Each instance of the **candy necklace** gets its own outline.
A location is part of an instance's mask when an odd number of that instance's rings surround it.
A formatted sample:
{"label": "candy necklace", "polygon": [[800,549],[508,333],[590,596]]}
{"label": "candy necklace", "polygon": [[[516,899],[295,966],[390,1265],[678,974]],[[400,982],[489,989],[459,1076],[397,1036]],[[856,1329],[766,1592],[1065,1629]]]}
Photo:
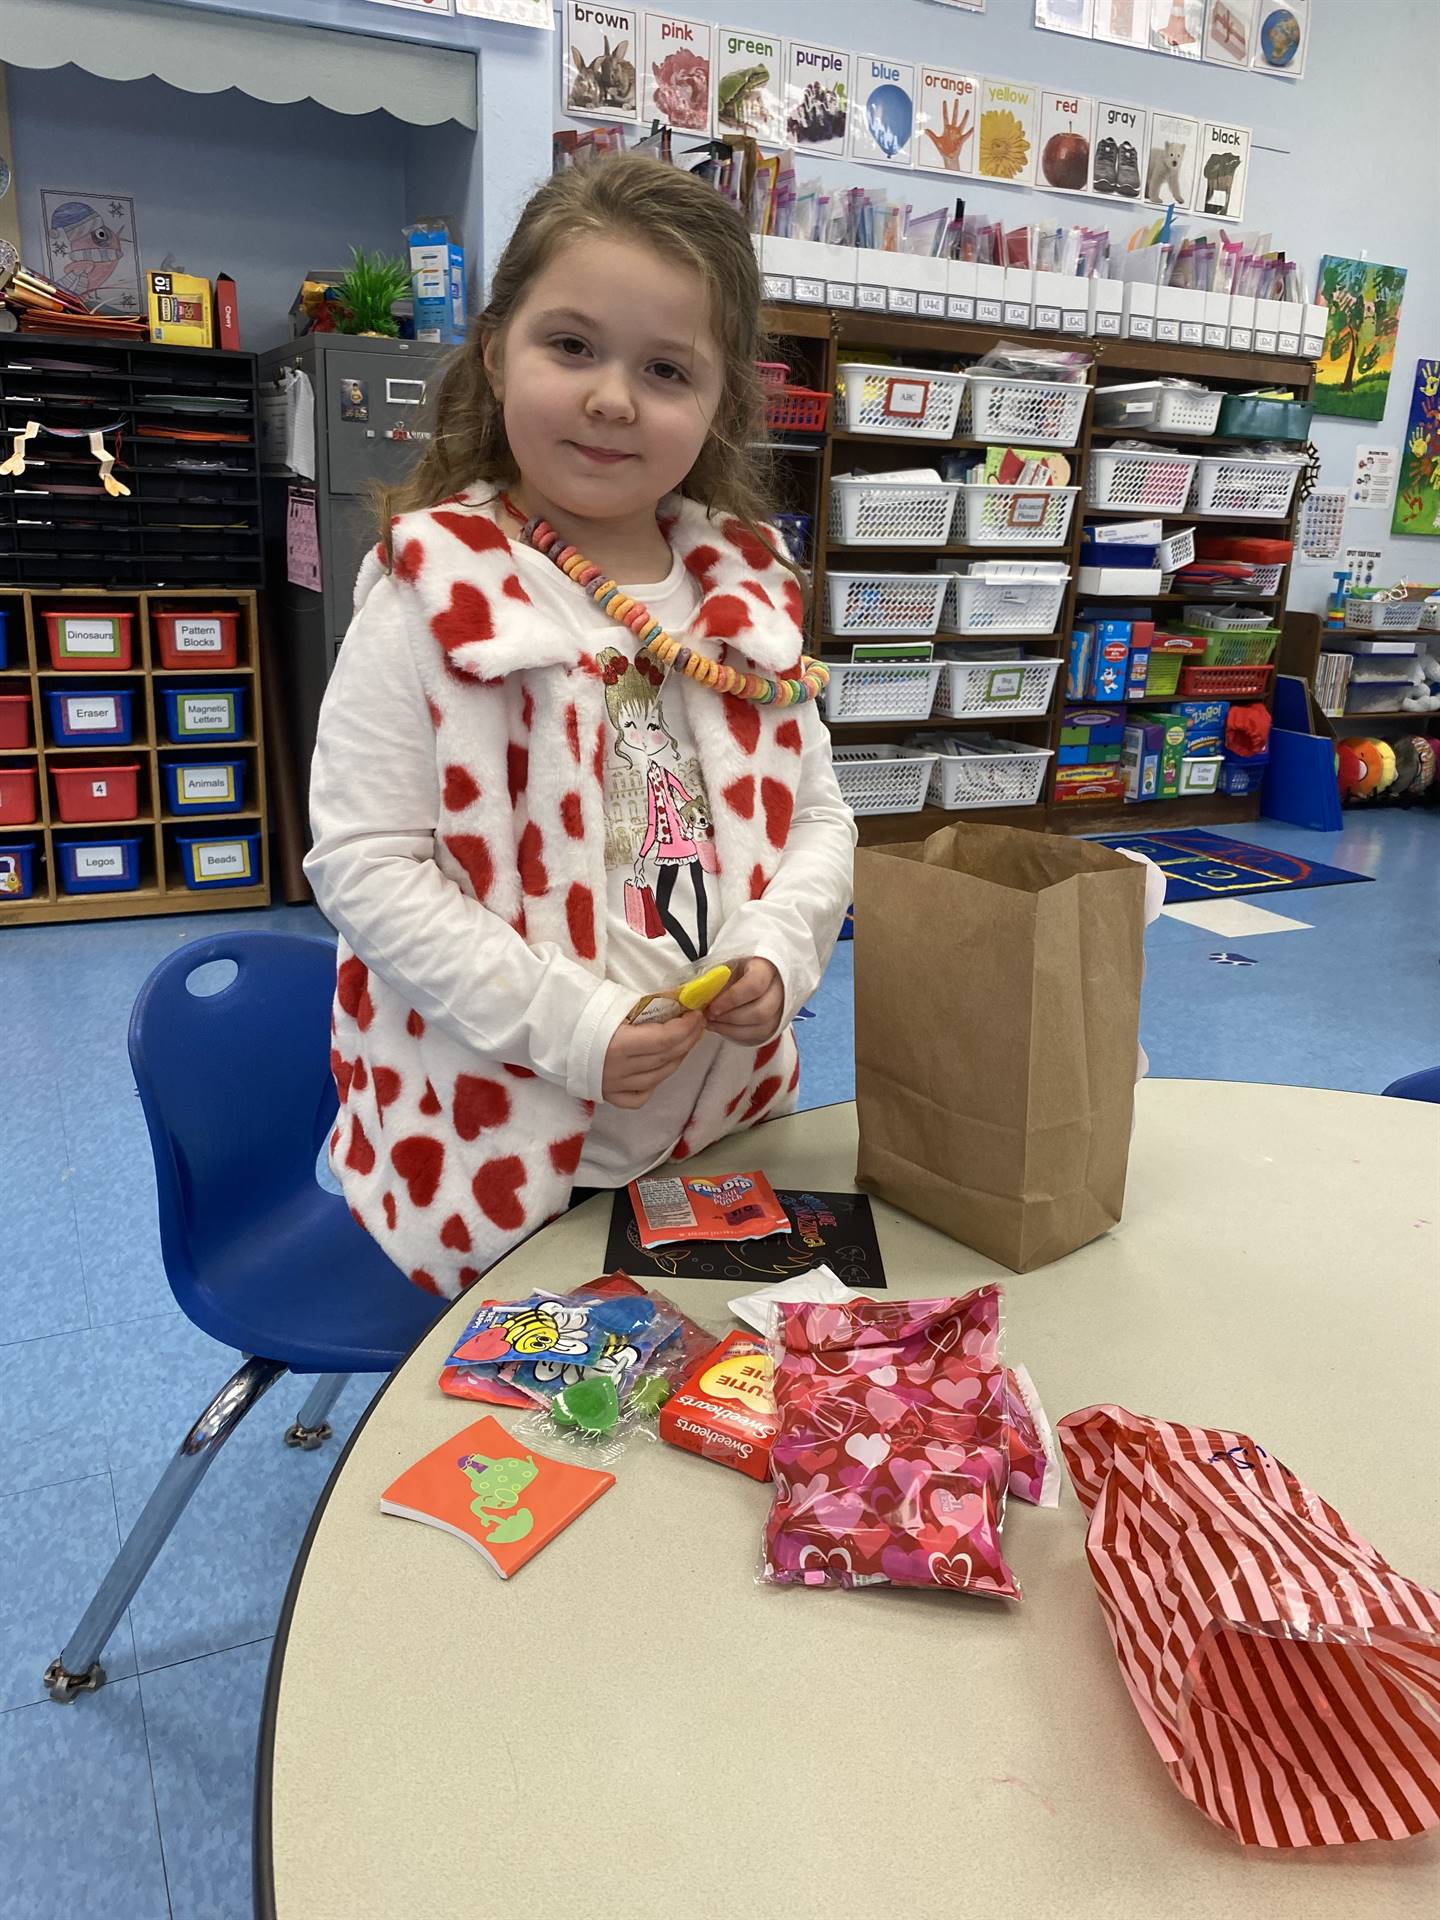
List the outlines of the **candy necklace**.
{"label": "candy necklace", "polygon": [[637,638],[641,647],[662,668],[671,668],[712,689],[763,705],[796,705],[816,700],[829,682],[829,669],[821,662],[802,655],[800,678],[775,678],[745,673],[696,653],[670,636],[644,605],[623,593],[617,583],[570,545],[539,516],[526,519],[503,493],[500,498],[507,511],[523,525],[523,539],[591,595],[598,607]]}

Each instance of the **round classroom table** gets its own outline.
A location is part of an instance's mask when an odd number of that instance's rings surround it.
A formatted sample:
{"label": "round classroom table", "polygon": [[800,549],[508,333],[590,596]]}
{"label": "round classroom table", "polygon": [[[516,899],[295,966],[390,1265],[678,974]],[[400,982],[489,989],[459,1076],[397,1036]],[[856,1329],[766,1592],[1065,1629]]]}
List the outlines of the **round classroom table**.
{"label": "round classroom table", "polygon": [[[1440,1831],[1410,1841],[1279,1854],[1244,1851],[1173,1788],[1124,1690],[1083,1552],[1083,1516],[1067,1481],[1057,1511],[1008,1504],[1004,1539],[1024,1603],[883,1588],[867,1592],[762,1588],[754,1579],[768,1488],[713,1463],[637,1437],[615,1467],[618,1484],[509,1582],[445,1533],[381,1515],[379,1493],[408,1465],[487,1410],[440,1395],[437,1374],[471,1310],[463,1299],[439,1319],[376,1399],[338,1464],[300,1551],[274,1647],[258,1755],[254,1899],[265,1920],[959,1920],[1395,1920],[1440,1911]],[[1155,1081],[1141,1084],[1124,1223],[1053,1267],[1016,1277],[880,1202],[874,1205],[890,1291],[924,1297],[1004,1281],[1007,1358],[1029,1367],[1051,1420],[1094,1402],[1249,1433],[1288,1464],[1411,1579],[1440,1585],[1440,1107],[1267,1084]],[[843,1104],[782,1119],[697,1157],[688,1173],[762,1165],[776,1187],[853,1188],[856,1110]],[[601,1272],[611,1199],[602,1195],[525,1241],[485,1282],[499,1298],[576,1285]],[[657,1282],[718,1335],[732,1328],[723,1281]]]}

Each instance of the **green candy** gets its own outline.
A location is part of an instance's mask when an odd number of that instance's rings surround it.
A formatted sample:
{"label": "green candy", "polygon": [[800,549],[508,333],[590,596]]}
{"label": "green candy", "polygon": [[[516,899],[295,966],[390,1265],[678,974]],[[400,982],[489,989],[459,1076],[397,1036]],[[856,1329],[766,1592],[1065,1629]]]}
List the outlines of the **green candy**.
{"label": "green candy", "polygon": [[619,1398],[614,1382],[606,1375],[579,1381],[563,1390],[552,1403],[552,1412],[557,1424],[566,1427],[576,1427],[588,1432],[605,1433],[613,1430],[619,1419]]}
{"label": "green candy", "polygon": [[644,1417],[655,1417],[671,1395],[671,1385],[662,1375],[640,1375],[632,1393],[630,1403]]}

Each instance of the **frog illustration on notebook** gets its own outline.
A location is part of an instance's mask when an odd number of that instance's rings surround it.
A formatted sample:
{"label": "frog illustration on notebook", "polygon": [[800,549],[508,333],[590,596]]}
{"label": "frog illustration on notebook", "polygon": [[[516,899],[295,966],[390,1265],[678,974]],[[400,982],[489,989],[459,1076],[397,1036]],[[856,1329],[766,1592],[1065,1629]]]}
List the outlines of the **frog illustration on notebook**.
{"label": "frog illustration on notebook", "polygon": [[489,1544],[506,1544],[524,1539],[534,1527],[534,1516],[529,1509],[518,1505],[520,1496],[538,1475],[539,1469],[532,1457],[491,1459],[481,1454],[470,1454],[457,1461],[476,1497],[471,1501],[471,1510],[489,1530],[487,1537]]}

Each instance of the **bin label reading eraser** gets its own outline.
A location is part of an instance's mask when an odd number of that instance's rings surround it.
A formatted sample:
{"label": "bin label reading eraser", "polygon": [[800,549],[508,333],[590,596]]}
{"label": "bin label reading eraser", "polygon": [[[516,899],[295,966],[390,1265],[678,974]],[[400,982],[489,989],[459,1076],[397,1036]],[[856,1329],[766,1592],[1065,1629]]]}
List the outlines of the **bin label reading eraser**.
{"label": "bin label reading eraser", "polygon": [[114,696],[103,698],[69,698],[65,704],[65,726],[68,731],[118,731],[120,727],[118,702]]}
{"label": "bin label reading eraser", "polygon": [[192,653],[213,653],[223,651],[224,639],[222,625],[217,619],[181,619],[176,622],[174,628],[174,643],[176,651]]}
{"label": "bin label reading eraser", "polygon": [[124,852],[120,847],[96,847],[77,849],[74,855],[74,865],[77,878],[124,877]]}
{"label": "bin label reading eraser", "polygon": [[179,701],[181,727],[184,732],[229,732],[233,725],[231,702],[227,696],[182,696]]}
{"label": "bin label reading eraser", "polygon": [[219,842],[194,847],[195,870],[197,878],[204,879],[248,877],[250,870],[249,847],[244,841],[227,843]]}
{"label": "bin label reading eraser", "polygon": [[180,768],[177,773],[179,797],[184,804],[199,804],[209,801],[231,801],[234,797],[233,777],[229,766],[206,766],[194,768]]}

